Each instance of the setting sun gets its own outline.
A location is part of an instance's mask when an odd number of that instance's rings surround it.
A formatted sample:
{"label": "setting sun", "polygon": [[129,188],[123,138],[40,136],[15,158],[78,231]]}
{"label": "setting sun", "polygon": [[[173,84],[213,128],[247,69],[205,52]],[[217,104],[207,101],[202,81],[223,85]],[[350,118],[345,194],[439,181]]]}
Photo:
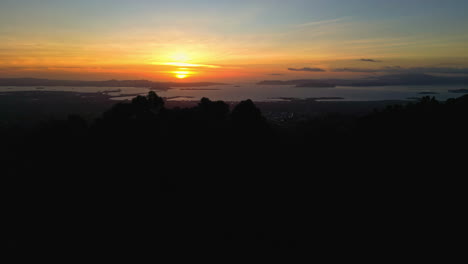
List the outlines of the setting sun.
{"label": "setting sun", "polygon": [[205,52],[202,50],[193,50],[189,52],[173,52],[167,51],[166,55],[158,57],[154,56],[149,62],[149,64],[153,65],[156,73],[163,74],[172,78],[183,79],[195,76],[198,78],[205,78],[209,75],[214,75],[214,73],[221,73],[225,67],[220,65],[211,64],[208,60],[209,56],[206,56]]}
{"label": "setting sun", "polygon": [[179,79],[184,79],[188,77],[192,74],[194,73],[191,71],[174,71],[171,73],[175,74],[175,77]]}

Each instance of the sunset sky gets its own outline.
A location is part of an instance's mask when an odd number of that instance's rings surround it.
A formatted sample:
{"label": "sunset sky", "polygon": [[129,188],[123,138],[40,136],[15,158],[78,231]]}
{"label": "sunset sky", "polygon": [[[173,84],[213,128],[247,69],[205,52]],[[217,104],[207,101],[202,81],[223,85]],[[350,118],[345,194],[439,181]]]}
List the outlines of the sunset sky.
{"label": "sunset sky", "polygon": [[169,1],[147,0],[0,0],[0,77],[36,77],[60,79],[136,79],[194,81],[247,80],[344,77],[352,77],[375,74],[410,72],[437,74],[468,74],[468,0],[236,0],[173,0]]}

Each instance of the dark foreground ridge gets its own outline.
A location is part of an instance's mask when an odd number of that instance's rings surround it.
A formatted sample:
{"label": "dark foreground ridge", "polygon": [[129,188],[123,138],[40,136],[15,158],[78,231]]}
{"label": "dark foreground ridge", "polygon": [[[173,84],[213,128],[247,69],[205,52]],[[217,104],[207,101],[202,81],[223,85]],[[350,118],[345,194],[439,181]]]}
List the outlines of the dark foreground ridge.
{"label": "dark foreground ridge", "polygon": [[139,95],[129,103],[117,103],[92,123],[79,116],[70,116],[67,120],[46,122],[31,129],[5,127],[0,130],[2,169],[7,189],[5,215],[9,251],[17,262],[45,257],[50,260],[87,259],[94,253],[121,257],[125,252],[134,263],[145,252],[171,253],[173,257],[221,253],[237,254],[239,249],[302,248],[330,252],[343,247],[352,252],[362,247],[368,252],[375,252],[396,245],[417,250],[415,245],[442,235],[433,227],[451,219],[444,232],[450,232],[464,213],[460,202],[465,191],[457,183],[465,178],[465,170],[468,127],[468,96],[441,102],[427,96],[414,103],[393,106],[364,116],[333,115],[279,125],[268,123],[251,100],[241,102],[231,110],[226,103],[203,98],[196,107],[167,109],[162,98],[151,92],[145,97]]}

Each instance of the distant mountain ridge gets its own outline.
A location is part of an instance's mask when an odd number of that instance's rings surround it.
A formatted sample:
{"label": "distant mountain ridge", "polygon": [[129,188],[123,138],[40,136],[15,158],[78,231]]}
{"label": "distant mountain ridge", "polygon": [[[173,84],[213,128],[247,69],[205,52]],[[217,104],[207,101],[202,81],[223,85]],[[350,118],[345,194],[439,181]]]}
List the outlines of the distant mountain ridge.
{"label": "distant mountain ridge", "polygon": [[288,80],[284,81],[280,80],[267,80],[256,83],[259,85],[294,85],[297,87],[317,87],[350,86],[360,87],[375,86],[411,85],[468,85],[468,77],[456,77],[436,76],[425,74],[398,74],[394,75],[386,75],[369,78],[355,80],[343,79],[310,79]]}
{"label": "distant mountain ridge", "polygon": [[155,90],[167,90],[174,87],[199,87],[217,85],[226,85],[222,83],[204,82],[185,83],[169,82],[157,82],[146,80],[116,80],[94,81],[70,80],[57,80],[33,78],[0,78],[0,86],[65,86],[88,87],[132,87],[149,88]]}

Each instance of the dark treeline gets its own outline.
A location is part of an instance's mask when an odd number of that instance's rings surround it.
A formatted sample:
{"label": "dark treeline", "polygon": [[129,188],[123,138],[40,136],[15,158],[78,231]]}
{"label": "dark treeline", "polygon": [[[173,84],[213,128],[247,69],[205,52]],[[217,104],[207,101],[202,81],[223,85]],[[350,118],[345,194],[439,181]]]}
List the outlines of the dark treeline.
{"label": "dark treeline", "polygon": [[2,143],[1,155],[3,176],[6,188],[6,210],[9,249],[18,261],[28,258],[53,257],[66,254],[66,259],[74,259],[96,253],[129,252],[133,259],[142,252],[174,252],[174,256],[220,252],[248,248],[306,248],[331,253],[337,244],[353,247],[365,247],[367,251],[377,252],[389,246],[365,242],[382,240],[405,247],[417,240],[430,240],[439,235],[433,226],[442,218],[462,221],[463,210],[456,210],[463,195],[455,183],[467,177],[461,169],[466,161],[468,126],[468,96],[441,102],[429,97],[407,105],[395,105],[362,117],[331,114],[304,122],[270,124],[251,100],[241,102],[232,109],[223,102],[203,98],[196,108],[184,109],[166,109],[162,98],[151,92],[145,97],[140,96],[127,103],[116,104],[95,121],[89,123],[79,116],[72,115],[66,120],[42,123],[33,129],[3,128],[0,136]]}

